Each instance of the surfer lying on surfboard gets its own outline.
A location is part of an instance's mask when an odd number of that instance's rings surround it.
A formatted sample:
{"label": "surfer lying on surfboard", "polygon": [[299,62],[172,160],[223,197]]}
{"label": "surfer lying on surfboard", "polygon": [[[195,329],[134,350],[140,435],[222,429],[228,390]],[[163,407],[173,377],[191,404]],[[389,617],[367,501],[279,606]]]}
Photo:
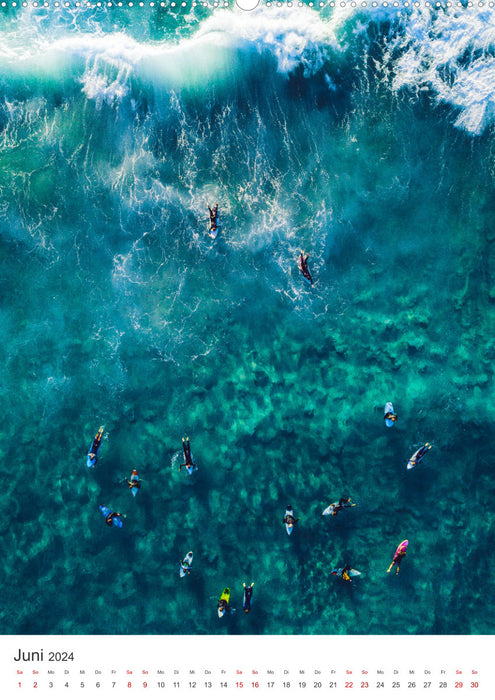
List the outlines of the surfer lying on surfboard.
{"label": "surfer lying on surfboard", "polygon": [[217,604],[217,608],[218,616],[221,617],[227,612],[231,612],[231,606],[229,602],[230,598],[230,590],[227,586],[224,590]]}
{"label": "surfer lying on surfboard", "polygon": [[193,552],[188,552],[184,559],[180,561],[180,576],[183,577],[187,574],[190,574],[192,569]]}
{"label": "surfer lying on surfboard", "polygon": [[101,444],[104,428],[102,425],[99,429],[94,439],[87,457],[87,467],[94,467],[97,461],[98,454]]}
{"label": "surfer lying on surfboard", "polygon": [[299,518],[294,518],[293,514],[290,514],[292,513],[292,508],[291,505],[288,505],[286,510],[291,512],[291,513],[286,512],[286,513],[283,519],[283,523],[290,526],[293,525],[301,519]]}
{"label": "surfer lying on surfboard", "polygon": [[[118,520],[123,516],[120,513],[112,511],[105,515],[105,521],[108,526],[114,526]],[[114,519],[116,519],[116,522],[114,522]],[[120,527],[122,526],[120,523]],[[100,508],[101,510],[101,505]]]}
{"label": "surfer lying on surfboard", "polygon": [[126,478],[126,481],[130,489],[131,489],[135,488],[140,489],[141,485],[141,481],[138,476],[136,470],[133,470],[132,473],[131,478],[130,480]]}
{"label": "surfer lying on surfboard", "polygon": [[184,465],[190,474],[195,466],[192,460],[190,442],[188,437],[186,438],[182,438],[185,462],[179,466],[179,472]]}
{"label": "surfer lying on surfboard", "polygon": [[253,594],[253,590],[254,582],[252,582],[250,586],[246,586],[245,581],[243,584],[244,591],[243,602],[243,608],[245,613],[249,613],[251,606],[251,599]]}
{"label": "surfer lying on surfboard", "polygon": [[423,458],[426,453],[431,449],[432,445],[427,442],[412,455],[408,462],[407,467],[408,470],[414,468]]}
{"label": "surfer lying on surfboard", "polygon": [[208,211],[209,209],[210,223],[210,234],[215,233],[216,230],[218,226],[218,204],[217,202],[213,210],[210,207],[208,203],[207,202]]}
{"label": "surfer lying on surfboard", "polygon": [[394,558],[387,571],[387,573],[390,572],[395,563],[397,565],[397,569],[396,574],[400,573],[399,572],[399,567],[402,560],[406,555],[406,551],[408,546],[408,540],[404,540],[404,541],[400,543],[394,555]]}
{"label": "surfer lying on surfboard", "polygon": [[[337,576],[348,582],[352,582],[351,576],[354,571],[350,566],[346,564],[343,569],[337,569],[332,571],[332,574]],[[359,574],[355,571],[355,575]]]}
{"label": "surfer lying on surfboard", "polygon": [[311,286],[313,286],[313,280],[308,267],[307,261],[309,257],[309,254],[305,254],[301,249],[300,253],[298,265],[299,270],[300,270],[305,278],[310,282]]}
{"label": "surfer lying on surfboard", "polygon": [[387,427],[390,427],[390,424],[386,422],[390,420],[393,424],[397,419],[397,414],[391,411],[389,411],[384,414],[384,419],[387,425]]}
{"label": "surfer lying on surfboard", "polygon": [[349,507],[356,506],[356,504],[350,502],[352,498],[347,498],[343,496],[340,499],[338,503],[333,503],[327,508],[323,511],[323,515],[329,515],[336,516],[340,510],[344,509]]}

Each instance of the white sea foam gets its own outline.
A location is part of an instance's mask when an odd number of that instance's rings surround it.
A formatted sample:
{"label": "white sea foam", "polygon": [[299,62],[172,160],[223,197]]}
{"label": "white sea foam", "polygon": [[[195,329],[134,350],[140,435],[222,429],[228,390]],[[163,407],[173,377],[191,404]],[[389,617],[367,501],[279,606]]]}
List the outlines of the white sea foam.
{"label": "white sea foam", "polygon": [[[405,8],[367,8],[346,6],[324,13],[305,7],[260,7],[249,13],[236,10],[220,10],[200,23],[194,35],[176,42],[140,42],[125,33],[81,32],[51,39],[44,34],[27,43],[4,41],[0,49],[0,69],[6,67],[15,72],[48,70],[57,75],[69,64],[78,75],[84,94],[100,106],[104,103],[117,104],[131,94],[131,79],[135,77],[167,89],[189,85],[207,85],[212,81],[230,80],[237,60],[235,51],[245,49],[273,55],[279,72],[288,74],[299,66],[303,67],[304,75],[309,76],[322,69],[327,61],[340,61],[339,55],[350,48],[351,37],[366,34],[370,22],[390,22],[386,40],[391,55],[397,56],[390,65],[393,89],[429,89],[440,102],[449,103],[459,111],[455,124],[473,134],[479,134],[494,120],[495,100],[492,88],[495,82],[495,10],[490,8],[429,8],[425,6]],[[328,90],[335,90],[335,82],[327,75]]]}
{"label": "white sea foam", "polygon": [[[459,109],[456,125],[474,134],[480,134],[493,120],[495,113],[495,60],[492,54],[495,49],[495,11],[491,9],[445,9],[438,13],[423,7],[414,9],[404,24],[404,38],[400,39],[403,45],[406,38],[408,48],[395,65],[394,88],[420,88],[424,85],[431,87],[439,100],[450,104]],[[397,38],[390,45],[397,46],[399,42]]]}
{"label": "white sea foam", "polygon": [[404,88],[415,90],[429,89],[439,102],[448,103],[459,111],[454,124],[474,135],[481,134],[495,119],[495,105],[495,12],[494,8],[431,8],[422,4],[418,7],[404,8],[352,8],[348,6],[340,9],[340,13],[331,19],[336,31],[359,14],[354,33],[359,34],[368,30],[368,24],[363,18],[376,22],[388,21],[392,24],[385,41],[391,53],[397,51],[399,56],[389,65],[393,75],[392,89],[398,91]]}
{"label": "white sea foam", "polygon": [[213,79],[218,82],[230,78],[233,65],[232,50],[255,47],[261,52],[266,51],[276,58],[278,70],[287,74],[301,64],[307,77],[320,69],[328,58],[328,47],[338,48],[332,23],[323,22],[315,12],[305,7],[295,11],[288,8],[267,9],[262,8],[246,17],[245,13],[220,11],[203,22],[194,36],[173,44],[167,42],[141,43],[121,32],[110,35],[80,35],[56,40],[48,48],[50,53],[83,57],[86,69],[82,78],[83,92],[100,105],[104,102],[111,103],[128,95],[130,90],[130,79],[134,73],[155,83],[161,82],[168,87],[187,84],[206,85]]}
{"label": "white sea foam", "polygon": [[[343,27],[350,21],[355,22],[354,35],[366,32],[370,21],[378,22],[389,21],[392,25],[388,38],[388,45],[391,50],[400,49],[400,56],[391,67],[394,75],[392,89],[429,87],[439,102],[447,102],[459,110],[455,125],[475,135],[481,133],[495,118],[495,57],[495,10],[490,8],[444,8],[437,10],[423,6],[408,9],[346,7],[337,7],[327,21],[310,8],[259,8],[254,12],[242,15],[214,17],[204,22],[198,32],[198,36],[205,37],[223,33],[240,41],[256,45],[261,50],[270,50],[276,58],[279,71],[287,73],[302,65],[306,76],[320,70],[329,56],[329,49],[338,52],[348,48],[338,38]],[[333,82],[327,75],[327,83],[330,90],[336,90]]]}
{"label": "white sea foam", "polygon": [[[93,60],[88,60],[87,68],[82,79],[83,86],[82,90],[89,99],[94,99],[100,108],[103,101],[111,104],[115,100],[120,100],[129,93],[129,80],[132,70],[132,65],[128,62],[121,60],[105,59],[100,56],[96,56]],[[109,68],[115,68],[115,75],[109,75]]]}
{"label": "white sea foam", "polygon": [[337,49],[338,44],[334,29],[337,20],[326,22],[321,19],[318,13],[306,7],[300,8],[266,8],[261,6],[249,14],[237,12],[215,15],[203,23],[197,33],[197,37],[230,44],[256,46],[259,51],[268,51],[277,58],[278,71],[287,73],[302,65],[306,75],[311,75],[322,67],[328,56],[329,47]]}

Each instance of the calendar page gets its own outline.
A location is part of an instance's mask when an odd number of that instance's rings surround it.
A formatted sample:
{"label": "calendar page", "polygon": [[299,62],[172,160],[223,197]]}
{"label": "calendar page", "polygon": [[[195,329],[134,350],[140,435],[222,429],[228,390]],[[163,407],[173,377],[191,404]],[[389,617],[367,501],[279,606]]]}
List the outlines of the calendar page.
{"label": "calendar page", "polygon": [[2,450],[0,684],[3,698],[331,698],[494,698],[494,471],[493,459],[495,324],[495,6],[493,1],[143,1],[6,0],[0,3],[0,235]]}

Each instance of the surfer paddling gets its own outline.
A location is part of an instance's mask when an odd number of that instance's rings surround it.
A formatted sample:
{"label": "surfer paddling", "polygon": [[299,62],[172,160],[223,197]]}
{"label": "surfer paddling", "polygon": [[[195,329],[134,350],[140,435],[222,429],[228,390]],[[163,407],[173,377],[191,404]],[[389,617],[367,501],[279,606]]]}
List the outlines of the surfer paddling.
{"label": "surfer paddling", "polygon": [[332,574],[337,576],[347,582],[352,582],[351,575],[347,572],[352,572],[358,574],[358,572],[354,572],[350,565],[346,564],[343,568],[336,569],[331,572]]}
{"label": "surfer paddling", "polygon": [[305,279],[309,282],[311,286],[314,286],[313,280],[309,270],[307,262],[310,254],[305,254],[302,249],[299,256],[298,267],[302,274]]}
{"label": "surfer paddling", "polygon": [[[131,479],[125,479],[128,485],[129,489],[140,489],[141,487],[141,481],[139,478],[136,470],[133,470],[131,475]],[[135,495],[136,491],[132,493]]]}
{"label": "surfer paddling", "polygon": [[294,515],[293,510],[291,505],[288,505],[283,519],[283,523],[285,524],[287,533],[288,535],[292,534],[293,529],[295,524],[301,519],[295,518]]}
{"label": "surfer paddling", "polygon": [[390,572],[395,564],[397,568],[396,574],[398,574],[401,561],[406,556],[406,552],[408,545],[408,540],[404,540],[404,541],[400,543],[396,550],[393,560],[388,569],[386,573]]}
{"label": "surfer paddling", "polygon": [[409,460],[407,466],[407,470],[414,468],[423,458],[427,452],[431,449],[432,445],[427,442],[415,452]]}
{"label": "surfer paddling", "polygon": [[98,431],[93,441],[89,452],[87,456],[87,467],[94,467],[97,461],[102,439],[104,428],[104,426],[101,426]]}
{"label": "surfer paddling", "polygon": [[243,608],[245,613],[249,613],[251,606],[251,599],[253,594],[253,590],[254,582],[252,582],[250,586],[246,586],[245,581],[243,584],[244,591],[243,602]]}
{"label": "surfer paddling", "polygon": [[210,226],[209,233],[210,237],[215,238],[217,234],[218,224],[218,202],[212,210],[207,202],[207,206],[209,211],[210,222]]}
{"label": "surfer paddling", "polygon": [[323,511],[323,515],[329,515],[336,516],[342,509],[350,507],[356,506],[356,504],[351,502],[351,498],[347,498],[344,496],[342,496],[338,503],[333,503],[329,506]]}
{"label": "surfer paddling", "polygon": [[393,404],[391,402],[387,402],[385,406],[384,413],[384,419],[386,427],[393,427],[393,426],[397,419],[397,415],[394,410]]}
{"label": "surfer paddling", "polygon": [[188,437],[186,438],[182,438],[184,456],[185,462],[179,465],[179,472],[182,468],[184,465],[190,475],[194,469],[196,465],[194,464],[192,459],[190,442]]}

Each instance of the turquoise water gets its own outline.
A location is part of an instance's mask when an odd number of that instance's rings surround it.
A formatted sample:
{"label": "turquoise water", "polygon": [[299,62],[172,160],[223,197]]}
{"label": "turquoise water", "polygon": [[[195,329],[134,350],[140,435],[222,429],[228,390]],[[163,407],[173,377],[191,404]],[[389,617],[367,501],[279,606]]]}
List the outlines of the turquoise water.
{"label": "turquoise water", "polygon": [[[0,23],[0,237],[2,456],[7,476],[0,518],[2,539],[0,631],[4,634],[490,634],[495,608],[491,575],[495,482],[492,450],[495,301],[494,113],[491,94],[493,46],[483,33],[494,11],[364,10],[261,7],[254,12],[190,8],[8,9]],[[182,436],[189,436],[198,470],[192,477],[180,470]],[[207,203],[220,202],[221,232],[214,243],[207,235]],[[86,453],[100,424],[106,429],[96,469],[86,469]],[[97,508],[102,503],[126,515],[123,530],[107,528]],[[359,506],[324,519],[322,509],[345,493]],[[410,546],[398,576],[386,573],[398,543],[407,537]],[[351,587],[329,573],[347,562],[363,574]],[[306,285],[296,266],[300,248],[308,252],[315,288]],[[226,585],[236,612],[218,620],[215,603]],[[427,440],[434,446],[415,470],[406,471],[407,458]],[[136,468],[144,484],[135,500],[122,480]],[[281,520],[289,502],[300,519],[290,539]],[[255,582],[251,614],[242,613],[242,582]],[[393,429],[383,427],[383,406],[392,400],[399,417]],[[194,553],[192,575],[179,579],[179,561],[191,549]]]}

